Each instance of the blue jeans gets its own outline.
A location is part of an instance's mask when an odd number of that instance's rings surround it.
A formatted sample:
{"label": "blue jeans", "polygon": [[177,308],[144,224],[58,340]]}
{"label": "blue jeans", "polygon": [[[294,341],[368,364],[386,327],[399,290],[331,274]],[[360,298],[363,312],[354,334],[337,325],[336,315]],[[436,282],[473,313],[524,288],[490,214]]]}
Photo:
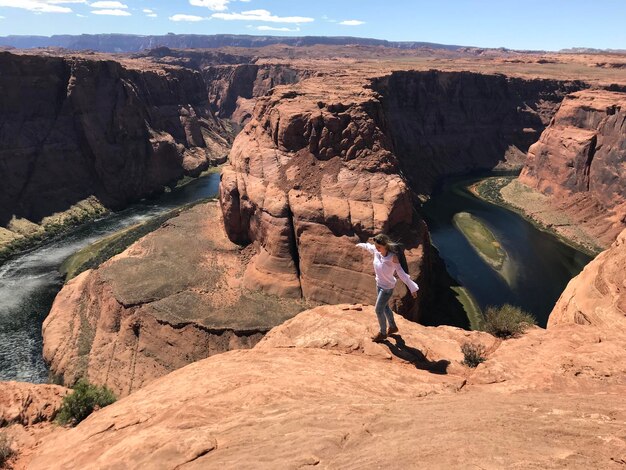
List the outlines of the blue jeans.
{"label": "blue jeans", "polygon": [[384,289],[377,285],[377,300],[375,305],[375,309],[380,327],[380,332],[385,336],[387,331],[386,324],[388,320],[389,327],[396,327],[391,308],[387,305],[393,293],[394,289]]}

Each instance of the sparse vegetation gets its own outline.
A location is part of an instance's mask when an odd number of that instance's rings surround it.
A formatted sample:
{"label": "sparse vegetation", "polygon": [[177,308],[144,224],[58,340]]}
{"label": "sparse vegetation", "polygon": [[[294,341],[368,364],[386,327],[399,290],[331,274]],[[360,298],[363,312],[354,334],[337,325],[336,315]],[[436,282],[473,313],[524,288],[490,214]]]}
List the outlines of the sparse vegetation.
{"label": "sparse vegetation", "polygon": [[508,304],[498,307],[488,307],[485,314],[485,331],[497,337],[505,339],[517,336],[523,333],[529,327],[537,323],[535,318],[530,314],[515,306]]}
{"label": "sparse vegetation", "polygon": [[464,236],[479,256],[488,264],[496,270],[502,269],[504,262],[508,256],[494,235],[489,229],[485,223],[476,217],[466,212],[461,212],[454,215],[453,220],[454,225]]}
{"label": "sparse vegetation", "polygon": [[487,359],[484,357],[485,351],[486,353],[484,345],[467,342],[461,345],[461,350],[464,356],[463,364],[469,367],[474,368]]}
{"label": "sparse vegetation", "polygon": [[5,432],[0,432],[0,468],[4,468],[9,458],[12,456],[14,452],[11,446],[12,442],[11,437],[7,436]]}
{"label": "sparse vegetation", "polygon": [[76,425],[89,416],[92,412],[116,402],[116,398],[112,392],[106,387],[89,384],[86,380],[81,379],[74,387],[74,392],[64,397],[62,405],[57,416],[57,421],[64,425],[68,424],[72,426]]}

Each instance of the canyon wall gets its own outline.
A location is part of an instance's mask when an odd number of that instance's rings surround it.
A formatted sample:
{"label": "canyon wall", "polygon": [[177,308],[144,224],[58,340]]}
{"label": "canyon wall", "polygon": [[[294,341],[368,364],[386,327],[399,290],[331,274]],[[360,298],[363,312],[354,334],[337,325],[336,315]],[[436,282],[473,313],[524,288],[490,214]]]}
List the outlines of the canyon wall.
{"label": "canyon wall", "polygon": [[466,72],[444,72],[432,70],[426,72],[400,71],[372,80],[371,86],[378,94],[383,106],[389,135],[393,142],[393,150],[400,162],[401,169],[415,191],[421,194],[429,194],[441,176],[460,174],[479,169],[493,169],[498,165],[519,168],[523,165],[526,151],[539,137],[558,108],[565,94],[585,87],[584,83],[548,80],[530,80]]}
{"label": "canyon wall", "polygon": [[214,65],[203,68],[202,73],[209,86],[209,102],[214,113],[221,118],[227,118],[241,125],[251,117],[256,98],[267,94],[272,87],[279,85],[292,84],[312,74],[310,71],[297,69],[287,65],[279,64],[244,64],[234,65]]}
{"label": "canyon wall", "polygon": [[601,90],[587,90],[571,94],[564,100],[558,112],[539,140],[529,150],[526,164],[520,176],[519,181],[548,195],[551,201],[598,240],[600,245],[608,246],[626,226],[626,93]]}
{"label": "canyon wall", "polygon": [[[375,301],[370,255],[354,247],[355,243],[364,241],[382,230],[405,242],[413,276],[421,280],[428,270],[428,234],[424,223],[413,209],[413,199],[406,182],[398,173],[398,163],[385,131],[381,105],[371,92],[363,88],[363,82],[348,80],[329,89],[323,77],[312,77],[294,85],[276,88],[267,96],[258,100],[252,118],[235,140],[229,159],[230,165],[223,169],[220,194],[226,229],[231,240],[240,243],[252,243],[256,252],[243,277],[247,287],[286,296],[330,303],[357,301]],[[404,288],[399,288],[394,304],[401,313],[415,320],[419,318],[419,302],[412,301]]]}
{"label": "canyon wall", "polygon": [[0,173],[3,183],[0,193],[0,226],[5,226],[13,216],[37,222],[47,215],[69,208],[73,204],[94,194],[106,207],[119,208],[136,199],[156,191],[186,174],[194,175],[223,158],[228,150],[230,137],[211,111],[206,100],[206,85],[200,73],[188,69],[139,61],[118,62],[96,58],[17,55],[0,52]]}

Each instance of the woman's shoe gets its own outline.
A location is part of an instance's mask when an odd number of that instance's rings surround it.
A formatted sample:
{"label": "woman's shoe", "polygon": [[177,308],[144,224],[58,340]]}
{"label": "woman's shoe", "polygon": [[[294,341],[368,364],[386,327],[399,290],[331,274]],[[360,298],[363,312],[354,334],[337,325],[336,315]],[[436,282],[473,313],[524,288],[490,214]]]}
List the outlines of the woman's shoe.
{"label": "woman's shoe", "polygon": [[371,340],[374,342],[378,343],[384,341],[386,337],[387,336],[382,333],[378,332],[377,334],[371,337]]}
{"label": "woman's shoe", "polygon": [[394,327],[389,327],[388,331],[387,332],[387,336],[389,336],[393,334],[398,333],[399,330],[398,330],[397,326],[392,326]]}

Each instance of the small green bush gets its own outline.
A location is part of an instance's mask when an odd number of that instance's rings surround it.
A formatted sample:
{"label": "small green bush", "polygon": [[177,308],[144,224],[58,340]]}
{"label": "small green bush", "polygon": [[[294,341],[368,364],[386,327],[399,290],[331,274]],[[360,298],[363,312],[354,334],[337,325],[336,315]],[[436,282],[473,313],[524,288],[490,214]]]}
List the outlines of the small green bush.
{"label": "small green bush", "polygon": [[464,359],[462,363],[467,366],[473,368],[477,367],[481,363],[485,361],[486,359],[484,355],[486,351],[484,346],[481,344],[467,343],[467,342],[461,345],[461,350],[464,355]]}
{"label": "small green bush", "polygon": [[4,468],[5,465],[9,458],[13,455],[14,451],[11,447],[12,441],[4,432],[0,432],[0,468]]}
{"label": "small green bush", "polygon": [[94,411],[109,405],[115,402],[116,398],[108,388],[90,384],[81,378],[73,388],[73,392],[64,397],[62,405],[57,416],[58,422],[62,424],[68,424],[75,426],[90,415]]}
{"label": "small green bush", "polygon": [[500,307],[495,307],[491,306],[487,308],[485,315],[485,331],[497,337],[505,339],[517,336],[523,333],[529,326],[536,325],[536,319],[530,314],[522,310],[518,307],[506,304]]}

